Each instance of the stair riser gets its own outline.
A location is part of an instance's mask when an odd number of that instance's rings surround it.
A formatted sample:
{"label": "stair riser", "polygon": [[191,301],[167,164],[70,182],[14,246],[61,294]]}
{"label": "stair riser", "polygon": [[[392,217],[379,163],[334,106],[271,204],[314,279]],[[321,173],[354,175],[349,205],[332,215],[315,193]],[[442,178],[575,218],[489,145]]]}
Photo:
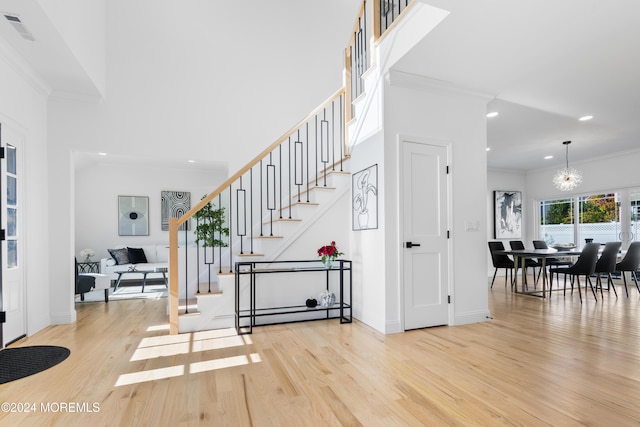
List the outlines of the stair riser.
{"label": "stair riser", "polygon": [[274,221],[273,224],[263,224],[263,231],[267,234],[274,233],[272,235],[285,236],[289,235],[298,229],[301,225],[303,221]]}
{"label": "stair riser", "polygon": [[[335,191],[335,187],[313,187],[309,192],[309,201],[312,203],[317,203],[321,204],[331,200]],[[302,194],[303,201],[307,200],[306,194]],[[293,203],[297,201],[297,199],[291,201]]]}

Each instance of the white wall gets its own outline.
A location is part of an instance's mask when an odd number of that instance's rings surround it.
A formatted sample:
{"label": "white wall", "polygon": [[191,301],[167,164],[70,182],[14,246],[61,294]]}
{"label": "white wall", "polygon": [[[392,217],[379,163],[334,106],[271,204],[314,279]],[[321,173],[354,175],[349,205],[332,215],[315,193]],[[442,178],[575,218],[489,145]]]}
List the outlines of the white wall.
{"label": "white wall", "polygon": [[[389,249],[385,237],[385,209],[386,191],[383,178],[385,174],[384,141],[383,132],[379,132],[359,143],[352,150],[349,166],[352,174],[376,164],[378,165],[378,228],[351,232],[351,246],[354,271],[354,287],[353,291],[354,301],[354,317],[382,332],[394,330],[396,318],[392,321],[393,326],[387,327],[387,318],[385,314],[387,282],[384,278],[387,267]],[[352,213],[350,208],[349,217],[350,222]]]}
{"label": "white wall", "polygon": [[[96,253],[95,261],[108,256],[107,249],[121,246],[168,244],[168,231],[161,231],[161,191],[189,191],[191,195],[191,206],[197,204],[203,196],[223,182],[228,175],[226,170],[204,170],[196,168],[168,169],[144,163],[138,164],[118,164],[102,163],[89,165],[75,170],[75,192],[76,196],[75,215],[75,255],[79,257],[79,251],[86,248],[92,248]],[[149,236],[118,236],[118,195],[143,196],[149,197]]]}
{"label": "white wall", "polygon": [[48,245],[50,236],[47,172],[49,168],[47,161],[47,115],[46,106],[47,92],[28,76],[30,71],[20,68],[20,61],[9,51],[0,46],[0,120],[4,129],[18,132],[24,136],[24,195],[20,199],[25,221],[24,235],[20,242],[26,250],[23,262],[26,272],[27,335],[31,335],[50,324],[50,311],[49,300],[51,280],[49,266]]}
{"label": "white wall", "polygon": [[[386,320],[388,325],[396,322],[401,323],[401,248],[399,200],[399,135],[409,136],[423,140],[448,141],[452,145],[450,205],[451,255],[451,278],[450,285],[453,313],[450,323],[454,325],[486,320],[489,314],[486,282],[487,224],[486,194],[487,188],[486,161],[486,97],[452,87],[440,86],[437,82],[413,76],[397,75],[392,72],[385,93],[385,166],[384,185],[387,190],[385,205],[386,224],[385,237],[387,252],[386,276],[387,288]],[[472,222],[480,225],[478,231],[465,231],[465,222]]]}
{"label": "white wall", "polygon": [[[431,80],[392,71],[389,75],[376,81],[379,86],[366,88],[367,94],[373,93],[383,106],[382,118],[384,130],[357,143],[352,151],[351,166],[353,173],[374,163],[379,163],[378,199],[380,208],[379,229],[352,233],[351,246],[356,267],[354,274],[354,296],[358,305],[362,299],[361,311],[355,310],[359,319],[382,332],[391,333],[402,331],[402,251],[399,170],[400,141],[404,136],[421,140],[444,141],[451,145],[450,231],[451,235],[450,272],[450,290],[452,305],[450,324],[454,325],[486,320],[489,314],[486,281],[487,228],[486,169],[486,98],[454,88],[435,86]],[[466,232],[464,224],[468,221],[479,224],[479,230]],[[364,109],[375,114],[379,110],[374,106]]]}

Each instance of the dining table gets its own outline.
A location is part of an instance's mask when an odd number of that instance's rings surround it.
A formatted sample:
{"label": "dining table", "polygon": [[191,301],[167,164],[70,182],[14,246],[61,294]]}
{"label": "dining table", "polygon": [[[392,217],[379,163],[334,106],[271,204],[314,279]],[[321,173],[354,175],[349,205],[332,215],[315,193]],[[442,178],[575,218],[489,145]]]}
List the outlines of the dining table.
{"label": "dining table", "polygon": [[[515,293],[531,295],[546,298],[547,289],[546,259],[550,258],[563,257],[578,257],[581,253],[581,249],[576,248],[566,249],[559,249],[550,248],[546,249],[532,249],[512,250],[496,251],[499,253],[512,256],[514,261],[514,274],[512,287]],[[542,287],[541,291],[535,290],[533,291],[525,290],[525,280],[526,274],[525,263],[527,258],[538,259],[541,265],[541,274],[543,274]],[[522,290],[518,292],[518,270],[521,270],[522,276]]]}

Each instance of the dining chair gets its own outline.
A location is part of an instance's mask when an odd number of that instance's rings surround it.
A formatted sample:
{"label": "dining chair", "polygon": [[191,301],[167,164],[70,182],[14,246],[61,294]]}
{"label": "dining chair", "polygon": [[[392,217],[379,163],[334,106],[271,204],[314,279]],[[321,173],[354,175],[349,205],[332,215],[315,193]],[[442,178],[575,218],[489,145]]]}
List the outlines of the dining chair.
{"label": "dining chair", "polygon": [[[569,266],[573,264],[573,262],[568,260],[564,260],[560,258],[548,257],[545,261],[546,267],[557,266]],[[533,240],[534,249],[549,249],[547,242],[543,240]],[[551,276],[549,281],[553,281],[553,276]],[[547,275],[546,268],[545,268],[544,274]]]}
{"label": "dining chair", "polygon": [[617,292],[611,275],[615,270],[618,255],[622,242],[607,242],[599,258],[596,263],[595,269],[596,277],[596,291],[600,285],[601,294],[603,297],[603,287],[601,277],[602,274],[606,274],[607,280],[608,290],[612,287],[617,298]]}
{"label": "dining chair", "polygon": [[[531,258],[525,258],[525,286],[526,284],[526,270],[531,267],[533,270],[534,286],[536,286],[540,276],[541,270],[536,279],[536,270],[534,269],[541,267],[541,264],[537,261]],[[524,243],[519,240],[508,241],[512,250],[524,250],[525,248]]]}
{"label": "dining chair", "polygon": [[[577,280],[577,286],[581,304],[582,302],[581,288],[579,276],[584,275],[585,277],[585,287],[587,282],[588,283],[597,302],[597,297],[590,278],[594,273],[600,247],[600,243],[588,243],[583,248],[576,262],[570,266],[566,267],[556,266],[550,268],[550,274],[557,273],[564,274],[564,294],[566,297],[566,283],[567,275],[572,276],[570,281],[572,290],[573,293],[574,280]],[[550,293],[552,289],[552,284],[550,281]]]}
{"label": "dining chair", "polygon": [[507,284],[507,276],[509,272],[511,279],[513,283],[513,272],[514,264],[513,260],[504,254],[494,253],[497,251],[501,251],[505,250],[504,244],[499,241],[488,242],[489,247],[493,265],[495,269],[493,277],[491,284],[492,289],[495,280],[498,269],[503,268],[505,269],[505,288]]}
{"label": "dining chair", "polygon": [[631,276],[635,282],[637,289],[640,294],[640,288],[638,284],[638,280],[636,272],[640,267],[640,242],[632,242],[629,247],[624,257],[620,262],[616,264],[615,271],[620,271],[623,278],[626,294],[628,297],[628,293],[625,272],[630,272]]}

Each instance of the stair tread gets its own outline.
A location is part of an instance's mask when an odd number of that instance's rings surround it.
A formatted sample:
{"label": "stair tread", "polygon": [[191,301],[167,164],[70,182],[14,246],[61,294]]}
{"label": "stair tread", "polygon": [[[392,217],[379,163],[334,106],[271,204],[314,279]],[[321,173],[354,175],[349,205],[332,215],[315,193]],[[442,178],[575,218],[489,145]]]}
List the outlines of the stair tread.
{"label": "stair tread", "polygon": [[261,253],[260,253],[236,253],[235,255],[239,257],[261,257],[265,255]]}
{"label": "stair tread", "polygon": [[269,224],[272,222],[301,222],[302,220],[303,219],[293,218],[280,218],[270,221],[266,221],[262,223],[265,224]]}
{"label": "stair tread", "polygon": [[315,202],[311,202],[299,201],[301,202],[296,202],[289,204],[291,205],[284,206],[281,208],[280,209],[281,211],[290,208],[288,207],[298,206],[296,205],[305,206],[317,206],[320,204]]}
{"label": "stair tread", "polygon": [[210,292],[206,292],[196,293],[195,296],[199,298],[203,297],[216,296],[223,294],[223,291],[221,290],[214,290]]}

